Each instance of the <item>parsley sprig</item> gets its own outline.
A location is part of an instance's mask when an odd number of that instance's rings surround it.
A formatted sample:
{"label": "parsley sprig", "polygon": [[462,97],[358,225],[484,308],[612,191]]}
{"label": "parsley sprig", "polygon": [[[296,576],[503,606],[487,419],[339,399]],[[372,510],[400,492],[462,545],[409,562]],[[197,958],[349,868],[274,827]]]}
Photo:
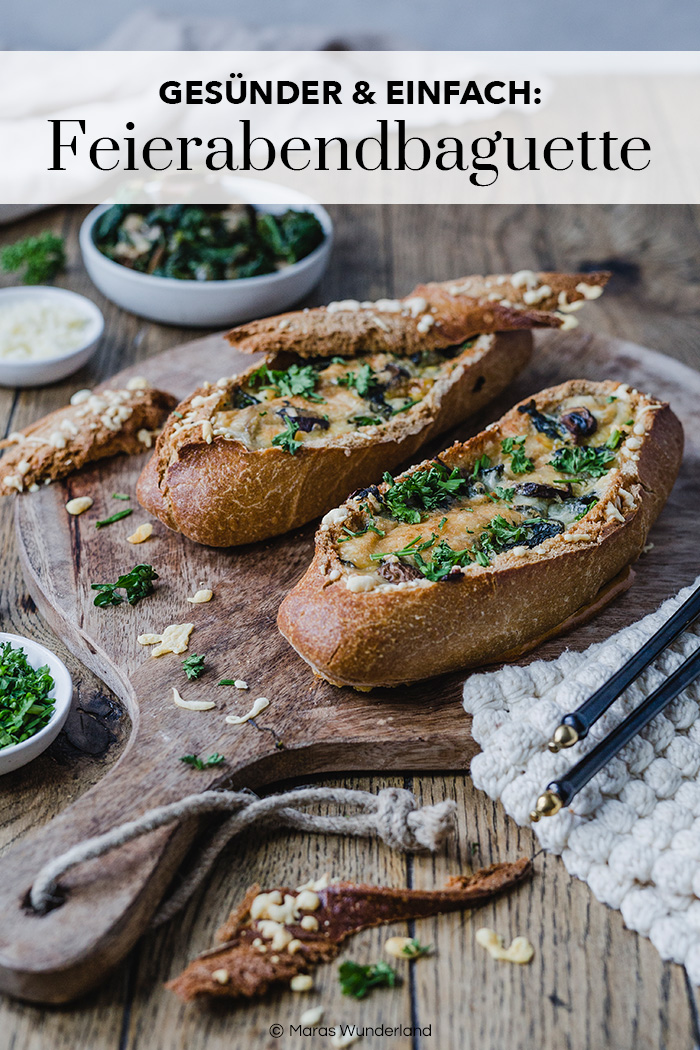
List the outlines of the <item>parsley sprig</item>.
{"label": "parsley sprig", "polygon": [[402,947],[402,953],[411,959],[416,959],[422,956],[432,954],[433,949],[433,945],[422,945],[415,937]]}
{"label": "parsley sprig", "polygon": [[339,966],[339,980],[343,994],[351,996],[357,999],[365,999],[372,987],[383,986],[393,987],[397,983],[398,975],[387,963],[381,961],[375,964],[363,965],[347,960]]}
{"label": "parsley sprig", "polygon": [[95,521],[95,527],[98,529],[114,523],[131,515],[133,512],[133,508],[126,508],[113,514],[107,518]]}
{"label": "parsley sprig", "polygon": [[367,362],[361,364],[356,371],[350,371],[338,377],[336,381],[337,385],[351,387],[355,389],[360,397],[365,398],[371,397],[373,393],[381,384],[373,370]]}
{"label": "parsley sprig", "polygon": [[575,446],[573,447],[562,447],[555,450],[552,459],[548,462],[563,473],[581,477],[599,478],[606,474],[615,456],[614,448],[605,447]]}
{"label": "parsley sprig", "polygon": [[205,656],[199,655],[193,653],[182,661],[183,670],[189,680],[195,680],[201,677],[204,671]]}
{"label": "parsley sprig", "polygon": [[433,532],[430,538],[426,541],[422,541],[422,536],[418,535],[402,548],[389,552],[370,553],[370,560],[380,560],[384,558],[390,553],[400,558],[403,557],[413,556],[431,547],[435,542],[437,538],[437,534]]}
{"label": "parsley sprig", "polygon": [[225,762],[225,757],[218,753],[214,753],[206,759],[202,759],[194,754],[183,755],[180,759],[180,761],[198,770],[202,770],[218,766]]}
{"label": "parsley sprig", "polygon": [[314,393],[319,377],[317,370],[311,365],[292,364],[286,369],[279,370],[271,369],[265,364],[252,373],[248,381],[250,386],[254,389],[272,388],[278,396],[300,396],[310,401],[317,402],[324,402],[323,398]]}
{"label": "parsley sprig", "polygon": [[[143,563],[136,566],[129,572],[120,576],[114,584],[106,583],[92,584],[91,588],[99,592],[94,598],[94,605],[100,607],[121,605],[125,599],[130,605],[134,605],[154,591],[153,581],[159,578],[152,566]],[[125,598],[118,594],[118,590],[124,590]]]}
{"label": "parsley sprig", "polygon": [[514,438],[510,437],[505,439],[501,442],[501,448],[504,454],[510,455],[511,459],[510,464],[510,469],[513,474],[523,474],[531,472],[534,468],[534,462],[526,455],[523,447],[525,442],[525,436]]}
{"label": "parsley sprig", "polygon": [[296,454],[296,452],[302,443],[295,437],[299,429],[299,424],[295,419],[285,415],[283,419],[286,428],[272,438],[272,445],[280,448],[292,455]]}
{"label": "parsley sprig", "polygon": [[43,284],[51,280],[64,268],[66,260],[64,242],[63,238],[49,231],[45,231],[37,236],[28,237],[13,244],[5,246],[0,253],[0,265],[3,271],[8,272],[24,271],[22,275],[23,283],[30,285]]}
{"label": "parsley sprig", "polygon": [[48,723],[54,711],[55,700],[48,695],[55,684],[47,665],[36,669],[31,666],[23,649],[6,642],[0,646],[0,749],[19,743],[34,735]]}

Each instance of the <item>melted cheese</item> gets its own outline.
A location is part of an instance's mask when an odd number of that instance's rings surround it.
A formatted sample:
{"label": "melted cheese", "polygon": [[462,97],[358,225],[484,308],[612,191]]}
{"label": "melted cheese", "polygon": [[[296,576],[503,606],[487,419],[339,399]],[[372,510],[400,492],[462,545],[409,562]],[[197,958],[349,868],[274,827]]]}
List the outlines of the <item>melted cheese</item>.
{"label": "melted cheese", "polygon": [[[235,385],[231,392],[231,407],[222,407],[210,417],[214,435],[242,441],[250,451],[268,448],[287,431],[286,419],[320,420],[316,425],[306,423],[309,429],[297,429],[293,440],[302,445],[319,446],[347,434],[361,432],[369,437],[381,434],[392,421],[403,414],[410,415],[440,380],[448,379],[457,367],[479,357],[490,344],[490,336],[469,341],[458,355],[430,351],[409,358],[387,353],[369,354],[354,358],[335,358],[314,363],[302,361],[301,367],[313,367],[316,380],[311,397],[301,394],[283,395],[275,385],[266,385],[266,380],[249,377],[244,385]],[[361,369],[367,377],[367,365],[378,382],[368,387],[362,380]],[[236,407],[248,398],[254,403]]]}
{"label": "melted cheese", "polygon": [[[413,575],[433,559],[436,548],[444,542],[454,551],[470,551],[459,568],[466,574],[480,564],[491,564],[504,554],[522,556],[537,548],[549,538],[565,534],[600,501],[605,499],[611,476],[619,468],[625,445],[639,440],[640,424],[627,399],[589,395],[566,398],[546,414],[563,432],[555,437],[538,430],[528,414],[521,414],[519,430],[509,432],[518,444],[504,449],[503,435],[495,430],[485,449],[489,465],[470,462],[459,463],[464,485],[456,496],[444,500],[436,509],[421,512],[419,523],[395,520],[389,504],[371,495],[354,501],[357,511],[335,526],[337,551],[345,569],[348,589],[366,591],[406,585],[406,579],[393,581],[379,571],[384,567],[402,565]],[[568,475],[551,463],[555,449],[582,447],[600,448],[610,442],[614,455],[601,478]],[[578,446],[559,420],[574,408],[587,408],[597,423],[592,435],[578,439]],[[517,487],[533,483],[557,489],[558,495],[524,495]],[[613,508],[605,516],[625,520],[615,504],[608,504]],[[417,577],[407,585],[426,585],[426,577]],[[495,518],[496,528],[505,539],[493,541]]]}

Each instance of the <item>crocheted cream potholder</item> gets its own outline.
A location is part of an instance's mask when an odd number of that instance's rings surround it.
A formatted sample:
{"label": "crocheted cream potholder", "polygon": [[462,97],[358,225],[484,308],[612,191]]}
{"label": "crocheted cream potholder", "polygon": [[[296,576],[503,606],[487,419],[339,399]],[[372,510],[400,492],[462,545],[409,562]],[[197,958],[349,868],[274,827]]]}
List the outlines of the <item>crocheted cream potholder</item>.
{"label": "crocheted cream potholder", "polygon": [[[695,682],[589,783],[569,807],[533,826],[542,847],[561,856],[569,873],[587,882],[597,899],[621,912],[626,926],[651,939],[662,958],[685,965],[691,982],[700,986],[700,687]],[[574,709],[619,668],[674,612],[700,582],[700,578],[653,613],[582,653],[566,651],[557,659],[470,676],[464,687],[464,707],[473,717],[472,734],[482,750],[471,763],[472,782],[492,798],[501,800],[507,813],[524,826],[536,800],[548,782],[561,775],[627,715],[700,644],[700,622],[678,639],[623,695],[591,731],[588,738],[567,751],[552,755],[545,746],[565,713]]]}

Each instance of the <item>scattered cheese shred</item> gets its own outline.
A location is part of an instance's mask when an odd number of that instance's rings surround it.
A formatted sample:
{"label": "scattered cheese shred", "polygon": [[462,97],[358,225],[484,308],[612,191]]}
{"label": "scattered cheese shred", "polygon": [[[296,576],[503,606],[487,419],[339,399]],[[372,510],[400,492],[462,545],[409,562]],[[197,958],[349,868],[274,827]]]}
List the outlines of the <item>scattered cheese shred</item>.
{"label": "scattered cheese shred", "polygon": [[235,725],[241,724],[255,717],[265,709],[270,706],[270,702],[268,698],[260,697],[255,700],[252,708],[243,716],[230,715],[225,718],[225,723]]}
{"label": "scattered cheese shred", "polygon": [[173,700],[176,706],[192,711],[203,711],[213,709],[216,705],[211,701],[206,701],[186,700],[181,697],[177,689],[173,686]]}
{"label": "scattered cheese shred", "polygon": [[187,600],[189,603],[196,604],[207,603],[212,599],[213,593],[211,589],[199,589],[192,597],[188,597]]}
{"label": "scattered cheese shred", "polygon": [[155,634],[144,634],[137,637],[140,645],[157,645],[151,655],[156,658],[169,653],[182,654],[188,647],[190,635],[195,625],[191,623],[168,625],[161,635]]}
{"label": "scattered cheese shred", "polygon": [[132,544],[139,544],[144,542],[152,536],[153,532],[153,525],[150,523],[143,523],[129,536],[127,537],[127,541]]}
{"label": "scattered cheese shred", "polygon": [[534,954],[534,949],[531,943],[523,936],[517,937],[513,940],[510,946],[506,949],[504,945],[504,938],[493,930],[488,928],[481,928],[476,931],[476,940],[479,945],[485,948],[494,959],[516,963],[523,965],[530,962]]}
{"label": "scattered cheese shred", "polygon": [[77,497],[70,500],[66,503],[65,507],[68,513],[74,516],[80,515],[93,506],[93,499],[85,495],[84,497]]}

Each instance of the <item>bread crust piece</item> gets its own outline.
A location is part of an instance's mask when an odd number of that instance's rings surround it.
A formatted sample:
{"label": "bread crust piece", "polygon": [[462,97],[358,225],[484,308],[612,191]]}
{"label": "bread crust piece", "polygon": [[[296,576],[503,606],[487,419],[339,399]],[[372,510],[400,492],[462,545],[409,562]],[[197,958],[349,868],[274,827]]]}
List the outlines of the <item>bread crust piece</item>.
{"label": "bread crust piece", "polygon": [[[668,496],[680,466],[683,444],[682,427],[669,407],[635,392],[628,393],[631,410],[643,412],[648,425],[639,445],[623,446],[621,468],[611,472],[611,482],[604,498],[567,532],[589,538],[571,543],[556,535],[525,554],[501,553],[488,568],[473,564],[458,582],[409,585],[358,593],[348,590],[334,538],[340,525],[322,526],[317,535],[313,562],[300,582],[282,603],[277,621],[282,633],[318,675],[337,685],[350,685],[360,689],[409,683],[453,670],[484,665],[549,633],[594,600],[601,588],[641,553],[650,528]],[[438,457],[449,468],[473,461],[496,435],[503,437],[518,434],[522,418],[515,407],[499,422],[466,443],[454,445]],[[599,392],[611,395],[627,387],[611,382],[593,384],[579,379],[542,392],[534,398],[538,410],[571,396]],[[631,504],[619,496],[622,488],[633,498]]]}
{"label": "bread crust piece", "polygon": [[10,435],[0,446],[6,449],[0,460],[0,495],[30,489],[68,475],[88,463],[120,453],[132,455],[144,452],[151,448],[166,416],[175,405],[176,399],[172,395],[150,387],[145,380],[134,380],[141,385],[119,389],[107,385],[76,393],[71,404],[48,415],[20,431]]}
{"label": "bread crust piece", "polygon": [[576,322],[571,313],[587,300],[599,297],[610,275],[606,272],[579,274],[522,271],[512,275],[473,276],[446,282],[418,285],[410,295],[400,300],[385,299],[366,303],[347,300],[308,310],[292,312],[239,326],[228,333],[227,338],[236,349],[247,353],[292,351],[302,357],[331,357],[338,354],[351,355],[372,350],[408,355],[417,350],[439,349],[457,344],[478,334],[541,327],[571,327]]}
{"label": "bread crust piece", "polygon": [[[320,445],[302,447],[294,456],[276,446],[251,451],[240,441],[214,436],[207,443],[201,424],[183,428],[171,417],[158,440],[154,454],[139,478],[136,495],[144,507],[161,521],[199,543],[221,547],[254,542],[283,533],[325,513],[349,494],[412,456],[426,442],[464,420],[502,391],[529,361],[533,339],[529,331],[498,333],[483,340],[482,350],[465,351],[451,375],[439,380],[414,410],[397,416],[378,437],[374,427],[356,431]],[[180,415],[205,423],[217,409],[216,387],[197,391],[177,408]],[[257,365],[218,390],[222,398],[233,385],[240,385]]]}
{"label": "bread crust piece", "polygon": [[[361,930],[385,924],[477,907],[514,887],[533,873],[530,859],[522,858],[516,862],[494,864],[469,876],[450,876],[443,890],[395,889],[343,882],[334,883],[318,891],[319,906],[313,913],[317,921],[317,930],[309,931],[299,924],[298,917],[285,924],[290,938],[286,945],[272,952],[270,943],[264,944],[259,922],[251,918],[251,909],[260,892],[260,886],[253,886],[217,934],[219,946],[208,950],[190,963],[184,971],[165,985],[186,1001],[219,998],[251,998],[265,994],[272,985],[288,984],[297,973],[309,973],[317,964],[335,959],[346,939]],[[293,899],[295,891],[287,886],[276,889],[280,900]],[[274,927],[285,928],[275,921]]]}

